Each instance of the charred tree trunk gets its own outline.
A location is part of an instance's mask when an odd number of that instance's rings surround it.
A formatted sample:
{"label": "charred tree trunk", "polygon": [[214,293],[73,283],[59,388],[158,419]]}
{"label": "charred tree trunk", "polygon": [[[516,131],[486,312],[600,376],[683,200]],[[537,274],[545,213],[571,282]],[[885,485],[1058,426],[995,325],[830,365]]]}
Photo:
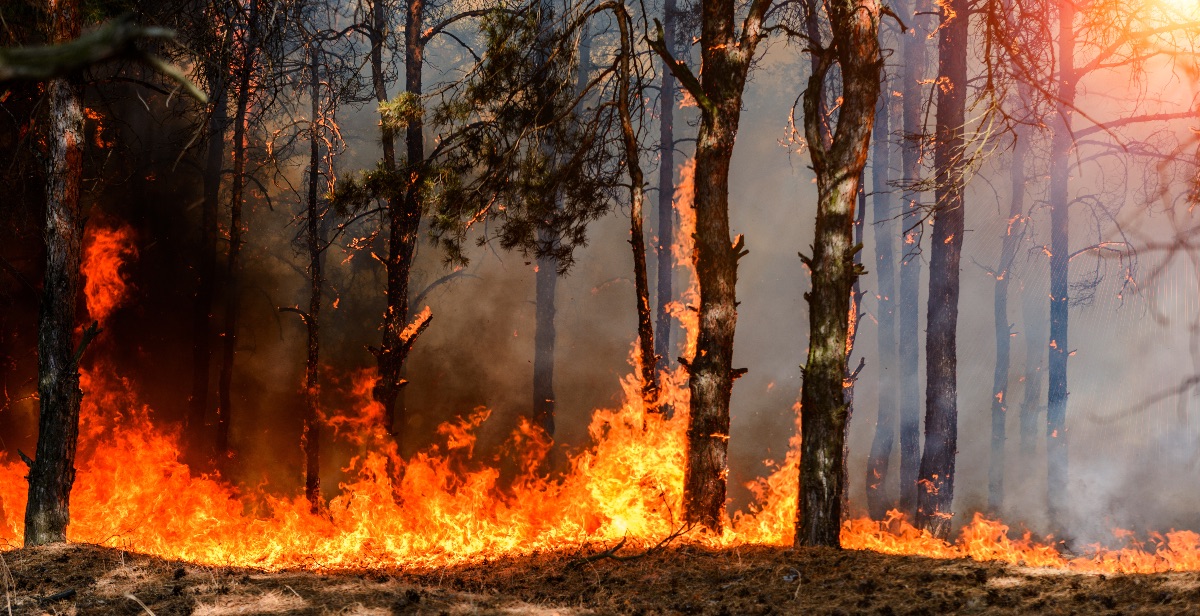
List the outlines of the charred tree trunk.
{"label": "charred tree trunk", "polygon": [[[379,378],[373,390],[373,398],[385,408],[385,430],[398,439],[407,423],[407,417],[397,417],[397,397],[405,382],[402,375],[407,356],[416,337],[428,323],[428,318],[410,324],[408,298],[412,264],[421,218],[420,188],[423,180],[425,159],[422,118],[418,116],[406,126],[407,173],[400,177],[395,155],[394,132],[385,121],[382,127],[383,161],[393,180],[407,182],[402,195],[389,196],[387,200],[387,215],[389,252],[385,262],[387,279],[386,305],[381,346],[375,349]],[[405,67],[405,92],[418,97],[422,94],[422,76],[425,40],[423,36],[424,0],[408,0],[405,33],[406,62]],[[381,0],[375,0],[373,7],[372,48],[372,80],[377,100],[382,103],[388,100],[383,72],[382,51],[384,36],[388,26],[386,12]]]}
{"label": "charred tree trunk", "polygon": [[952,516],[957,438],[957,351],[956,340],[960,283],[960,263],[965,222],[963,196],[965,155],[964,138],[967,79],[967,47],[969,31],[969,5],[967,0],[953,0],[943,7],[939,43],[939,83],[946,84],[938,88],[934,157],[936,184],[936,206],[932,233],[927,317],[926,368],[927,373],[925,439],[920,471],[916,521],[918,526],[942,538],[948,537]]}
{"label": "charred tree trunk", "polygon": [[925,79],[927,62],[926,43],[931,30],[927,23],[932,6],[928,0],[914,0],[912,16],[914,31],[903,35],[904,65],[901,84],[903,125],[902,180],[904,186],[899,285],[899,300],[897,308],[897,335],[900,370],[900,474],[899,509],[906,514],[914,515],[917,501],[917,483],[921,457],[920,352],[919,305],[923,234],[920,229],[922,217],[921,194],[914,185],[920,180],[925,127],[923,106],[924,92],[921,82]]}
{"label": "charred tree trunk", "polygon": [[896,385],[895,375],[897,359],[896,335],[895,264],[894,244],[897,234],[897,226],[890,191],[890,90],[886,78],[876,113],[871,166],[874,214],[873,221],[875,244],[875,267],[877,283],[877,329],[878,364],[875,370],[878,377],[878,419],[867,466],[866,481],[868,511],[872,519],[881,520],[895,503],[887,496],[886,483],[896,436]]}
{"label": "charred tree trunk", "polygon": [[305,377],[305,414],[302,430],[302,447],[305,458],[305,494],[314,513],[323,506],[320,487],[320,431],[319,328],[323,287],[323,264],[324,240],[321,228],[323,217],[318,200],[318,187],[320,156],[320,140],[318,119],[320,115],[320,52],[315,46],[310,52],[311,119],[310,132],[310,153],[306,221],[306,239],[310,260],[309,268],[310,286],[309,306],[306,321],[308,338]]}
{"label": "charred tree trunk", "polygon": [[[77,352],[73,341],[80,280],[81,251],[84,220],[80,202],[80,186],[82,174],[83,119],[80,86],[71,79],[59,78],[47,83],[49,125],[47,133],[48,151],[46,161],[46,261],[38,330],[38,391],[40,403],[39,428],[36,454],[29,471],[29,488],[25,519],[24,542],[26,547],[66,541],[69,518],[69,497],[75,477],[74,468],[82,393],[79,386],[78,360],[89,333]],[[75,0],[61,0],[51,5],[51,39],[58,44],[79,37],[81,27],[80,8]]]}
{"label": "charred tree trunk", "polygon": [[[853,236],[855,205],[867,157],[880,89],[882,65],[878,35],[881,6],[871,0],[838,0],[826,3],[832,35],[830,47],[813,49],[818,58],[803,97],[805,133],[817,181],[818,199],[815,234],[811,257],[802,257],[812,274],[812,290],[805,296],[809,304],[810,339],[801,395],[802,448],[795,541],[798,546],[840,546],[840,531],[846,478],[842,465],[847,423],[851,409],[847,393],[847,359],[850,349],[851,291],[863,268],[854,259],[862,244],[855,244]],[[842,102],[833,132],[823,127],[826,119],[820,109],[834,62],[840,67]]]}
{"label": "charred tree trunk", "polygon": [[238,71],[237,93],[233,140],[233,164],[230,203],[230,227],[229,246],[226,267],[227,300],[225,305],[222,344],[222,363],[218,381],[217,432],[215,447],[219,462],[223,464],[233,456],[229,444],[229,437],[232,408],[232,385],[235,363],[240,294],[239,290],[240,260],[243,227],[242,210],[246,180],[246,133],[248,110],[257,50],[257,2],[250,2],[243,40],[243,56]]}
{"label": "charred tree trunk", "polygon": [[1075,44],[1073,27],[1075,7],[1071,1],[1059,1],[1059,68],[1056,112],[1051,120],[1053,128],[1051,151],[1049,198],[1051,214],[1050,299],[1050,318],[1048,359],[1047,434],[1048,511],[1052,525],[1062,524],[1065,511],[1068,468],[1068,445],[1066,421],[1066,409],[1068,393],[1067,371],[1069,351],[1068,340],[1069,274],[1069,180],[1071,152],[1074,148],[1071,125],[1077,85],[1074,63]]}
{"label": "charred tree trunk", "polygon": [[[675,214],[673,201],[675,162],[674,113],[676,85],[674,75],[664,63],[660,91],[659,110],[660,114],[659,149],[660,155],[658,185],[656,263],[657,276],[656,299],[657,304],[655,354],[667,366],[671,366],[673,322],[666,308],[674,299],[674,260],[672,252],[675,230]],[[666,0],[664,4],[663,24],[664,28],[664,42],[674,54],[676,0]],[[666,406],[659,409],[668,418],[673,416],[673,408]]]}
{"label": "charred tree trunk", "polygon": [[637,302],[639,351],[640,356],[643,400],[647,405],[657,405],[659,386],[647,268],[647,254],[643,229],[644,176],[640,163],[640,149],[633,124],[630,107],[630,82],[633,78],[631,66],[633,50],[632,29],[625,7],[618,4],[615,10],[621,35],[621,51],[619,61],[619,78],[618,107],[621,123],[625,161],[630,180],[631,194],[631,243],[633,251]]}
{"label": "charred tree trunk", "polygon": [[1004,488],[1007,410],[1009,403],[1008,392],[1012,327],[1008,319],[1008,301],[1011,271],[1020,239],[1023,234],[1024,184],[1024,164],[1029,148],[1027,136],[1024,131],[1018,131],[1012,161],[1010,209],[1001,248],[1000,260],[994,274],[994,319],[996,351],[991,408],[991,453],[989,463],[989,487],[988,506],[990,511],[999,512],[1003,506]]}
{"label": "charred tree trunk", "polygon": [[736,324],[736,282],[738,261],[743,254],[744,238],[730,242],[728,205],[729,169],[741,112],[743,92],[750,64],[762,34],[762,20],[771,0],[752,0],[739,35],[735,35],[735,2],[731,0],[702,0],[701,5],[701,76],[699,80],[686,66],[675,61],[660,33],[652,45],[697,102],[702,113],[695,154],[695,198],[696,222],[694,262],[700,293],[696,355],[689,365],[690,414],[687,435],[688,448],[684,487],[684,520],[718,532],[723,524],[726,490],[727,454],[729,431],[729,405],[734,379],[743,372],[732,367],[733,342]]}
{"label": "charred tree trunk", "polygon": [[[1022,290],[1022,312],[1025,340],[1025,361],[1023,381],[1024,389],[1020,411],[1020,444],[1021,458],[1027,465],[1036,452],[1037,425],[1041,410],[1044,353],[1048,344],[1044,309],[1039,300],[1039,295],[1028,290]],[[1027,470],[1033,473],[1033,468],[1029,466]]]}
{"label": "charred tree trunk", "polygon": [[192,444],[193,455],[198,459],[207,454],[210,446],[206,424],[210,403],[214,291],[217,272],[217,250],[219,197],[224,159],[225,134],[228,122],[226,89],[222,77],[216,76],[210,81],[209,88],[213,95],[213,105],[208,127],[206,160],[203,181],[200,257],[196,298],[193,308],[193,379],[185,435]]}

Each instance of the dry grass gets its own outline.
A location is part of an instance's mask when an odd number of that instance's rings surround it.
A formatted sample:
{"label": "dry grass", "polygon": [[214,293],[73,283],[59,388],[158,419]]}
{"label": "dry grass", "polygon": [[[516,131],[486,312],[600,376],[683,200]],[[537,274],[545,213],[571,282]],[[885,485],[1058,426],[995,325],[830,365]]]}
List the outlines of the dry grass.
{"label": "dry grass", "polygon": [[193,565],[85,545],[14,550],[0,554],[0,578],[5,585],[6,610],[14,616],[29,614],[142,616],[276,614],[376,616],[389,614],[565,616],[588,614],[802,614],[806,615],[1063,614],[1200,614],[1200,573],[1105,577],[960,561],[944,561],[861,552],[744,547],[736,550],[710,550],[683,545],[625,563],[604,559],[573,567],[586,553],[555,553],[498,560],[445,569],[342,572],[265,572]]}

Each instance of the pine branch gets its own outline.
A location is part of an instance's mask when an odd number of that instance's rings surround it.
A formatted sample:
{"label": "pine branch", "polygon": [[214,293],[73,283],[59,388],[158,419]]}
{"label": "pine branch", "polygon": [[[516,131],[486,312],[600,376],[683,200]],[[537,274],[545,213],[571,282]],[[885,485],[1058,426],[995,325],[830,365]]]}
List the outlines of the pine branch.
{"label": "pine branch", "polygon": [[156,56],[136,49],[134,43],[141,39],[173,40],[176,34],[171,30],[152,26],[142,26],[135,23],[131,15],[126,15],[66,43],[45,46],[0,48],[0,82],[15,80],[43,81],[60,77],[88,67],[124,57],[131,57],[148,65],[179,84],[190,95],[204,104],[208,98],[179,68]]}

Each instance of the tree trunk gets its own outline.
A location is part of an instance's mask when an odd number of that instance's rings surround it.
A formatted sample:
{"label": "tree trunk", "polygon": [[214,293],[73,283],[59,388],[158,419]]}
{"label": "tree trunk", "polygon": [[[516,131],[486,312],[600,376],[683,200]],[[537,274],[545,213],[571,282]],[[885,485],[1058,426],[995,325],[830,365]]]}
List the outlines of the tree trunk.
{"label": "tree trunk", "polygon": [[934,159],[936,179],[936,207],[932,231],[927,319],[927,338],[925,442],[921,461],[916,520],[918,526],[943,539],[949,535],[952,514],[957,438],[957,356],[956,337],[960,283],[960,262],[965,222],[963,198],[965,153],[964,138],[967,80],[967,49],[969,30],[969,5],[967,0],[953,0],[943,7],[939,43],[939,83],[946,83],[938,89]]}
{"label": "tree trunk", "polygon": [[200,257],[198,273],[198,284],[192,322],[193,348],[192,393],[189,400],[189,413],[186,421],[185,436],[189,441],[194,459],[199,460],[208,454],[211,447],[206,426],[207,415],[210,405],[213,315],[215,280],[217,269],[217,250],[219,199],[224,159],[225,134],[228,122],[226,90],[222,76],[213,76],[208,87],[213,94],[213,105],[208,127],[206,160],[203,178]]}
{"label": "tree trunk", "polygon": [[222,344],[222,363],[218,381],[218,394],[216,452],[221,465],[233,456],[229,444],[229,437],[232,409],[232,385],[235,363],[238,320],[240,313],[239,275],[243,225],[242,209],[246,179],[246,133],[248,109],[257,50],[257,2],[251,1],[243,41],[243,56],[239,67],[233,141],[233,168],[232,172],[229,247],[226,268],[227,299],[225,308]]}
{"label": "tree trunk", "polygon": [[1023,289],[1022,298],[1022,314],[1026,347],[1023,383],[1024,389],[1020,412],[1020,445],[1021,457],[1027,466],[1027,472],[1034,472],[1033,466],[1029,464],[1036,452],[1037,424],[1041,409],[1043,370],[1043,357],[1048,344],[1046,328],[1045,312],[1041,305],[1039,294]]}
{"label": "tree trunk", "polygon": [[1048,358],[1047,435],[1048,511],[1052,525],[1062,525],[1066,506],[1068,451],[1066,420],[1067,389],[1069,280],[1069,184],[1070,162],[1073,145],[1071,126],[1077,83],[1073,61],[1074,49],[1074,3],[1064,0],[1059,2],[1059,63],[1057,112],[1051,119],[1053,130],[1051,149],[1049,200],[1051,213],[1050,302],[1050,322]]}
{"label": "tree trunk", "polygon": [[926,42],[930,33],[927,13],[933,10],[929,0],[914,0],[912,18],[913,32],[903,35],[904,64],[901,87],[904,142],[902,149],[903,211],[901,237],[899,300],[897,308],[900,375],[900,510],[910,516],[915,513],[917,498],[917,483],[921,454],[921,429],[919,365],[920,354],[919,305],[923,234],[919,228],[923,215],[920,202],[921,194],[914,185],[920,179],[923,150],[921,139],[925,130],[922,81],[927,73]]}
{"label": "tree trunk", "polygon": [[[839,546],[846,478],[842,464],[847,424],[851,409],[848,395],[847,358],[851,350],[852,288],[864,269],[854,259],[861,246],[853,241],[855,205],[867,156],[878,102],[882,65],[878,37],[880,6],[871,0],[839,0],[827,3],[833,48],[814,51],[818,58],[803,97],[805,133],[817,181],[818,203],[812,257],[801,257],[812,273],[812,290],[805,296],[809,304],[809,346],[801,395],[802,447],[795,543],[799,546]],[[842,100],[835,131],[826,132],[821,106],[833,62],[840,66]]]}
{"label": "tree trunk", "polygon": [[703,113],[697,139],[694,206],[696,211],[695,251],[693,258],[700,298],[696,354],[689,367],[690,414],[687,435],[688,448],[684,490],[684,517],[687,522],[699,524],[715,532],[722,528],[725,507],[728,439],[730,418],[729,407],[734,376],[732,364],[733,344],[737,318],[736,303],[737,264],[741,245],[731,245],[728,208],[729,171],[741,108],[741,97],[748,66],[734,64],[722,49],[733,44],[732,23],[724,24],[713,13],[728,3],[709,0],[702,4],[702,74],[704,90],[720,96],[713,103],[715,108]]}
{"label": "tree trunk", "polygon": [[[376,354],[379,378],[373,390],[373,398],[385,408],[385,430],[398,440],[407,422],[407,417],[397,417],[397,399],[400,388],[404,386],[403,370],[413,339],[405,339],[409,318],[408,291],[414,254],[421,218],[420,188],[424,171],[423,121],[419,115],[406,127],[407,177],[408,185],[402,198],[388,198],[387,211],[389,252],[386,261],[387,286],[382,343]],[[425,42],[422,37],[424,10],[424,0],[408,0],[405,33],[406,62],[405,67],[406,92],[419,97],[422,93],[422,74]],[[381,0],[376,0],[373,7],[374,25],[372,33],[372,77],[377,101],[388,101],[383,73],[382,52],[384,33],[387,29],[386,13]],[[395,154],[394,131],[384,123],[382,129],[384,167],[390,171],[398,172]]]}
{"label": "tree trunk", "polygon": [[[648,406],[657,404],[658,384],[652,315],[649,297],[646,248],[643,229],[644,176],[640,163],[640,148],[632,120],[630,83],[633,78],[631,66],[634,45],[628,13],[621,4],[615,10],[621,35],[621,49],[618,61],[619,71],[618,108],[622,131],[625,161],[630,180],[631,198],[631,244],[633,249],[638,322],[638,334],[642,384],[642,399]],[[581,67],[585,64],[581,57]]]}
{"label": "tree trunk", "polygon": [[744,255],[742,236],[730,242],[728,207],[729,170],[740,117],[746,76],[762,33],[762,20],[772,1],[751,0],[739,37],[735,35],[735,2],[731,0],[702,0],[701,5],[701,78],[697,78],[684,63],[677,63],[661,37],[650,42],[697,102],[702,114],[696,143],[694,204],[697,218],[693,259],[700,293],[696,356],[686,367],[689,373],[690,409],[687,437],[688,446],[683,499],[685,521],[719,532],[723,524],[726,491],[727,451],[729,432],[729,404],[734,379],[744,371],[732,369],[733,342],[736,323],[736,280],[738,259]]}
{"label": "tree trunk", "polygon": [[1008,392],[1012,327],[1008,319],[1008,300],[1011,272],[1019,241],[1023,233],[1024,183],[1024,165],[1029,146],[1026,131],[1018,131],[1012,161],[1010,210],[1002,242],[1000,259],[994,274],[994,321],[996,348],[996,357],[991,404],[991,452],[989,464],[989,487],[988,508],[995,514],[1003,507],[1005,465],[1006,425],[1009,396]]}
{"label": "tree trunk", "polygon": [[[674,135],[675,77],[664,63],[660,91],[659,108],[660,114],[659,149],[658,208],[656,255],[657,265],[655,356],[664,362],[664,368],[673,365],[671,341],[672,337],[673,323],[667,307],[674,299],[673,280],[674,260],[671,250],[675,234],[674,187],[675,164],[674,160],[675,140]],[[665,0],[663,22],[665,43],[674,54],[676,2],[672,0]],[[673,409],[668,404],[659,409],[668,419],[673,415]]]}
{"label": "tree trunk", "polygon": [[[25,518],[24,543],[26,547],[65,541],[69,517],[69,498],[75,476],[74,468],[82,393],[79,386],[78,357],[73,340],[80,280],[81,251],[84,222],[80,201],[80,186],[82,173],[83,121],[81,89],[73,80],[61,78],[47,82],[49,126],[46,176],[46,261],[38,330],[38,391],[40,403],[39,428],[36,455],[29,472],[29,490]],[[76,0],[60,0],[51,5],[51,37],[55,44],[73,40],[79,36],[81,17]]]}
{"label": "tree trunk", "polygon": [[881,520],[895,503],[887,495],[886,484],[896,433],[896,384],[895,375],[897,356],[895,329],[896,306],[895,297],[895,262],[894,245],[897,229],[890,191],[890,89],[885,81],[876,113],[872,159],[873,222],[875,243],[875,268],[877,284],[877,329],[878,363],[874,370],[878,376],[878,419],[867,466],[866,481],[868,511],[872,519]]}
{"label": "tree trunk", "polygon": [[314,47],[310,51],[311,122],[310,127],[310,154],[308,182],[308,198],[306,218],[306,236],[310,260],[309,270],[310,288],[308,315],[306,320],[308,339],[305,378],[305,415],[302,428],[302,447],[305,458],[305,494],[313,512],[318,512],[323,504],[320,487],[320,467],[319,463],[320,441],[319,326],[322,300],[323,280],[322,258],[324,249],[321,228],[323,217],[318,205],[318,187],[320,156],[320,141],[318,120],[320,116],[320,55],[315,43],[309,42]]}
{"label": "tree trunk", "polygon": [[[556,338],[555,319],[555,297],[558,278],[558,261],[551,257],[539,257],[536,262],[535,283],[535,339],[533,377],[533,418],[535,425],[542,427],[548,436],[553,436],[555,429],[554,358]],[[541,241],[549,242],[553,240],[543,231],[539,233]]]}

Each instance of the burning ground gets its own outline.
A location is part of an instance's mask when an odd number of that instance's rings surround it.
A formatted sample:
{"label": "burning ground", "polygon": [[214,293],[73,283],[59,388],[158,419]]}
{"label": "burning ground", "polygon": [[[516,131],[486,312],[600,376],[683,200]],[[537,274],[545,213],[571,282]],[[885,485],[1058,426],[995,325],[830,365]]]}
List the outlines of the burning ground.
{"label": "burning ground", "polygon": [[6,600],[13,614],[329,614],[580,614],[584,613],[797,614],[1172,614],[1191,613],[1200,602],[1200,573],[1129,575],[1086,574],[1005,564],[886,555],[868,551],[743,546],[718,550],[684,544],[652,552],[622,549],[615,554],[635,557],[631,561],[596,557],[606,553],[603,546],[495,559],[451,567],[332,572],[288,571],[269,573],[253,569],[202,566],[88,545],[55,546],[4,552]]}

